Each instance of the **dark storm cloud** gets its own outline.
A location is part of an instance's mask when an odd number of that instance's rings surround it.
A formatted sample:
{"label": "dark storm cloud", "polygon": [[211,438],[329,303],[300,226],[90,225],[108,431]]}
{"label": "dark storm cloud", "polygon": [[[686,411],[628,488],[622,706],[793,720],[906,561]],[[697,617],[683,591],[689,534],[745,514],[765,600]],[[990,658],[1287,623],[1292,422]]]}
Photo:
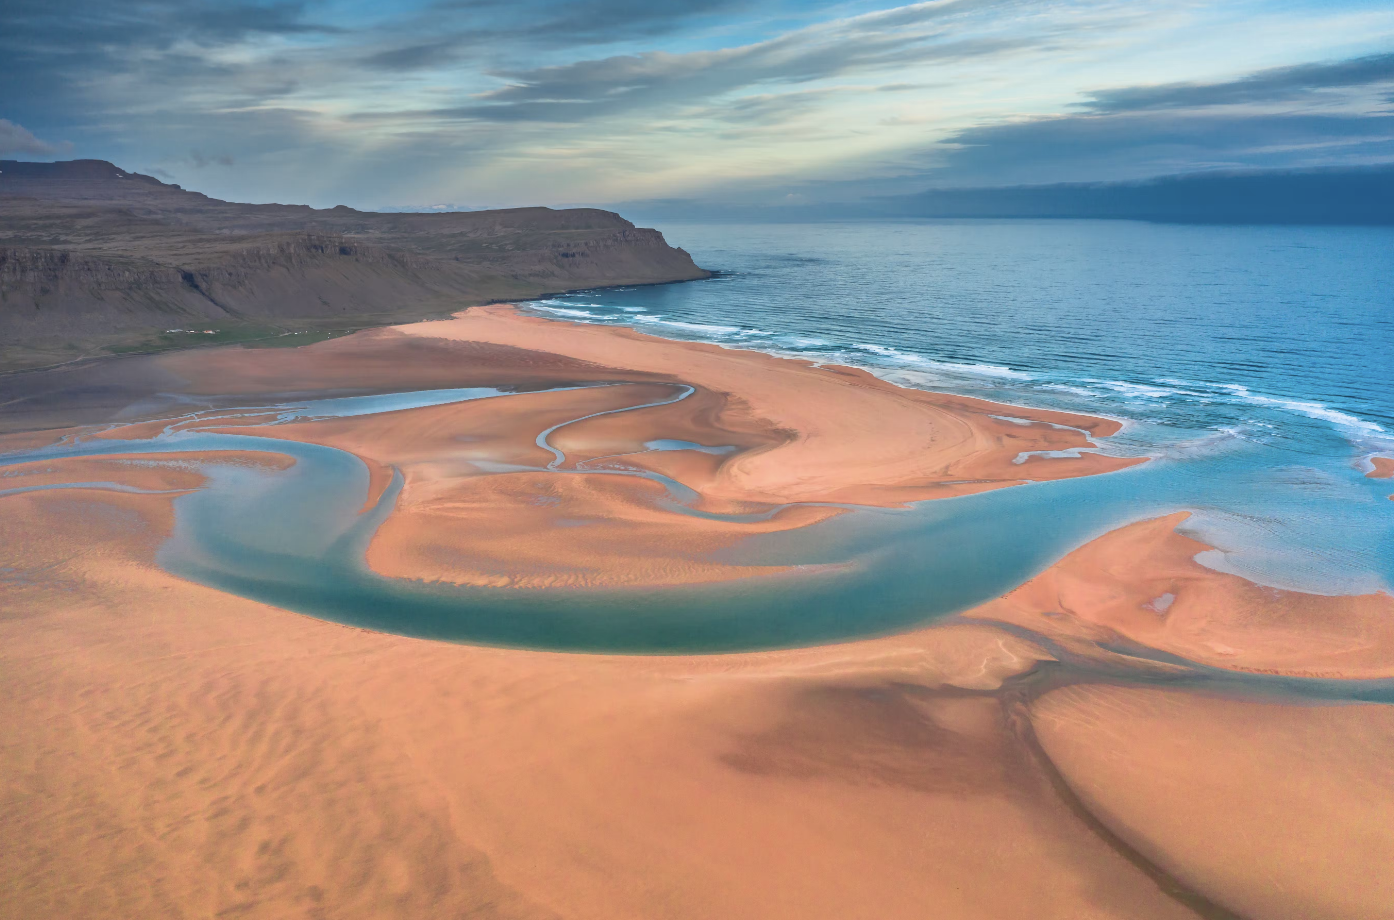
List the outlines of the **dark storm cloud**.
{"label": "dark storm cloud", "polygon": [[70,52],[115,45],[130,47],[165,47],[184,38],[203,44],[216,44],[240,39],[249,35],[338,31],[335,27],[306,19],[307,4],[301,0],[269,0],[263,3],[221,2],[214,0],[16,0],[7,0],[1,14],[6,27],[2,39],[7,46],[39,52],[63,51]]}
{"label": "dark storm cloud", "polygon": [[1320,90],[1367,86],[1375,84],[1394,84],[1394,54],[1379,54],[1342,61],[1315,63],[1264,70],[1234,81],[1211,83],[1176,83],[1153,86],[1126,87],[1091,93],[1085,108],[1099,114],[1240,104],[1258,104],[1290,101]]}

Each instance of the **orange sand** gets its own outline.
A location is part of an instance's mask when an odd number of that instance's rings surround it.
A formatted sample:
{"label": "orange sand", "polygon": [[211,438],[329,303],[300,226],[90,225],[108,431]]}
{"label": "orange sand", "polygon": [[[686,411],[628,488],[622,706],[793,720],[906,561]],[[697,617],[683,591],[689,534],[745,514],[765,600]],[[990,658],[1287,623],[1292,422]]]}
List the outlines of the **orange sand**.
{"label": "orange sand", "polygon": [[[606,475],[501,474],[480,464],[543,467],[553,456],[533,443],[538,431],[592,413],[671,399],[685,383],[696,391],[681,402],[588,419],[558,430],[551,442],[566,453],[565,470],[641,469],[668,475],[699,493],[696,507],[717,512],[759,512],[778,502],[847,502],[888,505],[996,488],[1029,480],[1093,474],[1143,462],[1095,455],[1012,462],[1022,452],[1088,447],[1081,429],[1106,436],[1119,424],[1105,419],[1024,409],[894,387],[863,372],[644,336],[623,330],[531,318],[501,306],[472,310],[455,319],[376,331],[304,348],[300,363],[322,370],[324,382],[345,383],[349,360],[364,365],[357,382],[372,386],[387,366],[410,366],[406,376],[417,385],[611,383],[590,389],[529,394],[352,418],[303,422],[260,429],[256,433],[330,445],[359,455],[371,472],[365,508],[375,502],[398,468],[406,481],[393,512],[374,538],[366,558],[383,575],[503,587],[583,587],[693,583],[774,574],[781,569],[710,561],[748,535],[805,526],[841,512],[829,507],[794,507],[758,523],[732,523],[680,515],[660,506],[665,490],[655,482]],[[288,387],[306,385],[306,369],[289,370],[285,354],[234,350],[211,353],[196,365],[180,355],[163,359],[198,391],[253,392],[267,387],[280,369]],[[734,448],[732,453],[652,452],[644,444],[661,438]],[[256,421],[210,412],[178,426],[219,429]],[[153,437],[169,423],[155,420],[105,431],[108,437]]]}
{"label": "orange sand", "polygon": [[[702,491],[710,500],[744,502],[837,501],[889,505],[961,489],[1106,472],[1142,462],[1088,454],[1078,458],[1029,459],[1020,465],[1012,462],[1022,451],[1080,448],[1090,444],[1080,432],[1050,427],[1046,423],[1073,425],[1104,436],[1118,431],[1118,423],[1104,419],[1025,409],[895,387],[863,371],[841,367],[816,367],[805,362],[703,344],[668,341],[613,327],[565,323],[524,316],[507,306],[473,309],[452,319],[395,327],[400,335],[486,343],[555,353],[608,367],[657,375],[727,396],[721,416],[722,427],[739,431],[755,426],[788,434],[786,440],[765,449],[746,451],[728,460]],[[1037,423],[1025,426],[993,417],[1000,414]]]}
{"label": "orange sand", "polygon": [[[1373,468],[1367,475],[1368,478],[1394,478],[1394,458],[1386,457],[1372,457]],[[1394,501],[1394,494],[1390,494],[1389,498]]]}
{"label": "orange sand", "polygon": [[1394,707],[1386,705],[1297,706],[1223,699],[1176,692],[1079,686],[1050,693],[1032,707],[1038,738],[1072,787],[1111,828],[1181,880],[1242,916],[1272,920],[1389,920],[1394,917],[1394,876],[1388,865],[1394,850]]}
{"label": "orange sand", "polygon": [[[1080,654],[1131,660],[1093,644],[1125,639],[1227,667],[1366,676],[1390,673],[1389,597],[1319,598],[1266,590],[1194,563],[1200,544],[1174,532],[1181,515],[1134,525],[1084,546],[1018,590],[950,624],[889,638],[792,651],[694,658],[589,656],[473,648],[376,634],[301,617],[170,577],[152,559],[172,525],[171,496],[76,488],[0,496],[0,886],[6,918],[203,917],[778,918],[1129,918],[1389,916],[1394,734],[1385,707],[1308,708],[1089,686],[1032,694],[1069,675],[1039,644],[993,625],[1010,621]],[[674,378],[698,388],[685,404],[583,422],[557,435],[571,465],[664,437],[740,446],[728,456],[626,455],[683,479],[713,508],[829,498],[885,503],[1116,467],[1111,459],[1010,461],[1020,451],[1084,446],[1078,432],[1000,422],[994,413],[1111,433],[1115,424],[898,390],[864,374],[483,309],[454,320],[353,336],[294,352],[214,351],[159,359],[203,393],[244,393],[350,387],[625,381],[625,386],[262,429],[354,450],[375,472],[371,500],[397,466],[408,485],[369,556],[380,570],[503,584],[584,584],[733,577],[697,557],[734,534],[685,521],[677,530],[653,506],[647,485],[605,476],[477,475],[476,461],[545,463],[531,437],[568,413],[648,398]],[[196,455],[32,463],[15,481],[113,481],[168,491],[198,487]],[[547,544],[562,514],[590,516],[605,539]],[[797,526],[825,511],[797,509],[768,527]],[[465,520],[484,521],[486,536],[471,543]],[[545,570],[552,553],[568,558],[565,572]],[[615,539],[612,559],[592,545]]]}
{"label": "orange sand", "polygon": [[0,783],[0,874],[8,916],[479,917],[923,918],[928,904],[940,918],[1193,917],[1077,819],[1021,744],[994,689],[1044,656],[1033,645],[982,626],[955,626],[889,639],[792,652],[710,658],[615,658],[476,649],[375,634],[299,617],[174,579],[150,563],[167,519],[164,496],[45,492],[0,499],[0,545],[25,549],[9,556],[0,617]]}
{"label": "orange sand", "polygon": [[1394,676],[1394,598],[1385,592],[1359,596],[1322,596],[1262,587],[1237,576],[1210,570],[1194,560],[1196,554],[1211,548],[1174,530],[1188,516],[1185,512],[1130,525],[1071,553],[1054,566],[1003,597],[974,610],[969,616],[1017,624],[1063,641],[1106,642],[1119,638],[1166,651],[1193,661],[1234,670],[1314,676],[1360,678]]}
{"label": "orange sand", "polygon": [[[1001,686],[1048,656],[1032,643],[972,622],[883,639],[794,651],[698,658],[618,658],[479,649],[386,636],[309,620],[169,577],[150,561],[170,523],[169,496],[74,490],[0,498],[0,546],[7,547],[0,604],[0,777],[0,874],[10,917],[317,914],[338,917],[911,917],[969,918],[1196,917],[1078,817],[1020,735],[1020,707]],[[1236,908],[1274,901],[1261,887],[1273,872],[1305,871],[1288,916],[1381,916],[1348,906],[1390,904],[1363,862],[1388,858],[1388,720],[1311,723],[1291,707],[1197,709],[1155,720],[1095,705],[1081,735],[1060,692],[1046,696],[1035,720],[1046,751],[1101,821],[1201,897]],[[1084,574],[1079,559],[1133,556],[1150,523],[1103,537],[1042,576],[1063,584]],[[158,489],[189,486],[185,468],[111,465]],[[1278,749],[1249,742],[1267,725],[1286,739]],[[1180,808],[1155,789],[1154,777],[1170,777]]]}

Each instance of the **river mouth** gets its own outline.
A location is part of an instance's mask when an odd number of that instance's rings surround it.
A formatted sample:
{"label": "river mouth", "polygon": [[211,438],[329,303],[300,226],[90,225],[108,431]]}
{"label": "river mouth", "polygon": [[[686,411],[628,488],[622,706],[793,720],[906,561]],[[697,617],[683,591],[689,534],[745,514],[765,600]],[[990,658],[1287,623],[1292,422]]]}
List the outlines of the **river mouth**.
{"label": "river mouth", "polygon": [[[1182,459],[1159,459],[1127,470],[914,503],[894,509],[839,504],[840,515],[807,527],[749,536],[720,554],[729,565],[782,567],[783,572],[708,584],[575,589],[489,588],[382,576],[364,564],[366,548],[399,499],[404,481],[399,471],[370,507],[368,467],[352,453],[323,445],[260,435],[257,430],[306,419],[346,418],[481,400],[510,400],[524,394],[494,388],[478,387],[259,405],[220,415],[225,424],[241,415],[253,422],[236,434],[189,429],[190,415],[172,419],[155,437],[128,440],[90,437],[4,457],[5,466],[45,459],[143,454],[231,451],[288,455],[295,465],[279,470],[206,462],[207,486],[176,497],[174,531],[158,552],[157,563],[175,575],[264,603],[348,625],[428,639],[559,651],[634,654],[712,654],[817,645],[890,634],[932,623],[1009,592],[1077,546],[1131,521],[1183,509],[1219,516],[1272,516],[1261,472],[1276,461],[1271,449],[1250,443]],[[767,519],[792,505],[724,515],[693,509],[694,491],[675,479],[621,462],[571,463],[552,437],[577,421],[681,402],[694,392],[690,386],[671,384],[666,395],[553,423],[536,434],[536,444],[553,456],[544,466],[478,464],[478,475],[610,476],[647,478],[664,489],[655,505],[664,513],[739,521]],[[1312,522],[1374,527],[1384,522],[1360,517],[1366,503],[1310,498],[1293,532]],[[646,449],[725,453],[728,445],[659,438]],[[588,384],[532,392],[562,392],[610,385]],[[1352,485],[1376,484],[1346,474]],[[1343,474],[1334,462],[1326,474]]]}

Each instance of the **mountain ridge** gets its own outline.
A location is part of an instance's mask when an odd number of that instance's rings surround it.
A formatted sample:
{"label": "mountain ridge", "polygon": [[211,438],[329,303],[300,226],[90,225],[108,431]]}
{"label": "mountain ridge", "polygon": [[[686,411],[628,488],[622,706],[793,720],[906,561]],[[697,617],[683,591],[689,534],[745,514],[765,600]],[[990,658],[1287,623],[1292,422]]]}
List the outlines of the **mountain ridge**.
{"label": "mountain ridge", "polygon": [[[532,208],[427,214],[366,212],[348,208],[226,202],[97,160],[34,163],[0,160],[0,369],[41,366],[91,354],[157,350],[209,341],[256,341],[326,334],[343,329],[443,315],[476,304],[598,286],[660,283],[709,277],[684,250],[669,246],[662,235],[605,210]],[[190,324],[212,339],[190,340],[182,329]]]}

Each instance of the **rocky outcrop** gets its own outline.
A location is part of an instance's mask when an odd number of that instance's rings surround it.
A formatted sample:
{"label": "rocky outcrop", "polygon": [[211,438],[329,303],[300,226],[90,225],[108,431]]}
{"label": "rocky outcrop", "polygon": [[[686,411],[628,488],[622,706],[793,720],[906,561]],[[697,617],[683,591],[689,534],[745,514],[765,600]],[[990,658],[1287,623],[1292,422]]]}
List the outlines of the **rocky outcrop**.
{"label": "rocky outcrop", "polygon": [[299,321],[351,318],[358,323],[408,320],[486,302],[603,285],[655,283],[706,277],[685,251],[669,246],[659,231],[639,228],[616,214],[602,210],[530,208],[441,214],[378,214],[346,208],[316,209],[294,205],[253,205],[224,202],[98,161],[41,164],[0,161],[0,339],[8,346],[165,330],[194,322],[295,324]]}

